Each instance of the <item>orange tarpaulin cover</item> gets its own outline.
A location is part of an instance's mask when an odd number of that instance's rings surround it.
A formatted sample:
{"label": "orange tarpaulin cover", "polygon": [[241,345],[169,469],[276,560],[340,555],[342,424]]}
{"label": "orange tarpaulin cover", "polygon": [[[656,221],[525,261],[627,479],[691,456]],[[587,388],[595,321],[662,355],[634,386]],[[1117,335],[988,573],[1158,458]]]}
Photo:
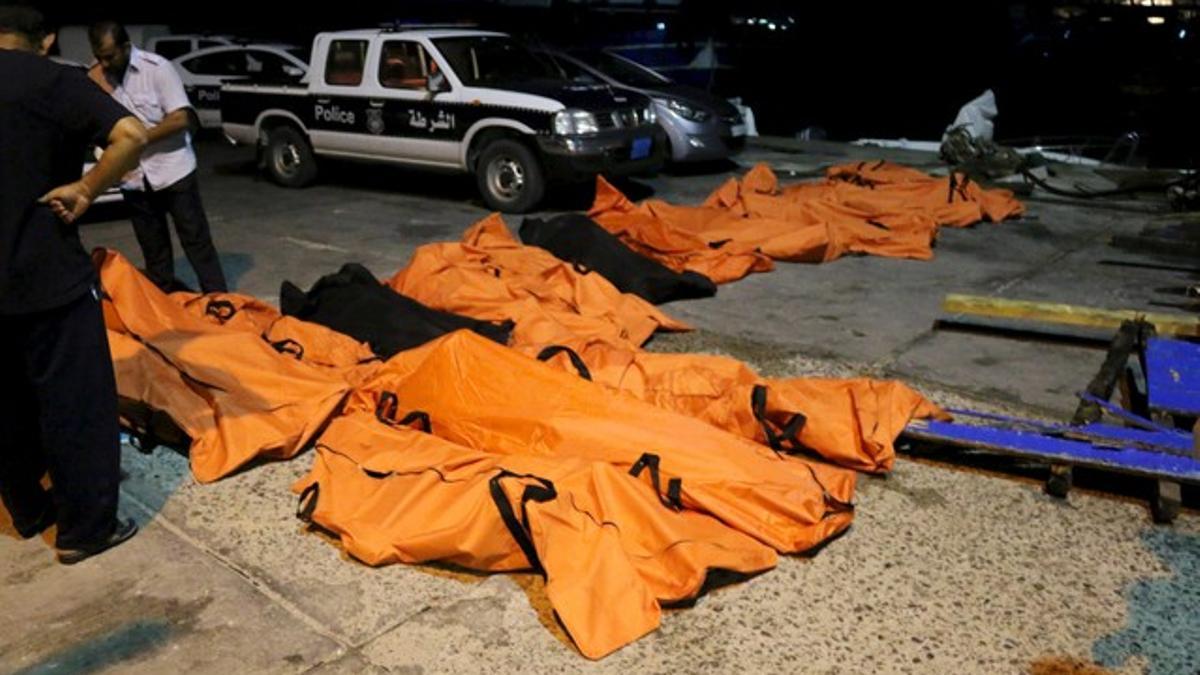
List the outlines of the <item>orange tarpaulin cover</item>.
{"label": "orange tarpaulin cover", "polygon": [[546,593],[564,627],[585,656],[599,658],[655,629],[661,620],[661,603],[680,601],[698,595],[710,568],[749,574],[774,567],[776,555],[772,549],[702,513],[665,507],[650,482],[604,461],[529,454],[495,454],[468,448],[427,433],[381,420],[370,411],[360,410],[334,420],[318,441],[312,471],[296,485],[306,517],[338,535],[349,554],[372,565],[442,561],[482,571],[499,572],[534,568],[546,576]]}
{"label": "orange tarpaulin cover", "polygon": [[825,181],[780,187],[774,173],[764,165],[755,166],[742,180],[730,179],[698,206],[680,206],[656,199],[634,205],[602,177],[597,179],[597,197],[589,216],[633,249],[675,269],[702,273],[721,284],[753,272],[770,270],[769,266],[750,263],[760,257],[796,262],[827,262],[851,253],[919,259],[932,258],[932,247],[939,226],[963,227],[985,220],[997,221],[1023,214],[1023,206],[1007,190],[986,190],[959,174],[938,178],[910,168],[883,162],[832,167]]}
{"label": "orange tarpaulin cover", "polygon": [[280,352],[256,334],[211,323],[192,314],[162,292],[118,253],[99,251],[94,255],[99,267],[106,324],[110,332],[124,337],[112,340],[119,397],[162,406],[191,439],[189,458],[194,477],[203,483],[216,480],[259,458],[288,458],[299,452],[341,402],[350,387],[336,370],[314,367]]}
{"label": "orange tarpaulin cover", "polygon": [[[657,406],[698,419],[741,436],[789,452],[813,452],[841,466],[874,473],[891,471],[895,459],[894,440],[912,418],[946,417],[943,412],[903,382],[857,378],[763,378],[739,360],[717,355],[658,353],[613,346],[601,341],[580,340],[568,345],[582,359],[592,380]],[[572,372],[577,370],[564,353],[553,354],[550,362]],[[520,350],[533,356],[545,352],[544,345]],[[796,424],[795,433],[787,437],[788,424]]]}
{"label": "orange tarpaulin cover", "polygon": [[[515,319],[512,347],[534,357],[548,347],[568,347],[580,356],[597,382],[672,411],[679,412],[759,442],[769,442],[766,428],[781,434],[798,414],[805,419],[792,443],[782,442],[783,450],[809,449],[841,465],[870,472],[890,471],[894,461],[893,440],[911,417],[938,414],[935,407],[902,383],[867,380],[762,379],[738,360],[718,356],[648,353],[639,348],[653,326],[682,326],[635,296],[622,295],[599,275],[579,273],[540,248],[522,245],[510,235],[499,216],[490,216],[467,231],[462,244],[438,244],[419,248],[411,263],[392,278],[392,287],[435,308],[487,320]],[[589,304],[578,300],[578,286],[586,283],[598,295],[620,298],[620,306],[633,309],[623,312],[581,314]],[[760,388],[766,400],[759,415],[754,414],[753,395]],[[553,360],[571,369],[564,355]],[[635,332],[621,326],[644,326]]]}
{"label": "orange tarpaulin cover", "polygon": [[383,395],[394,395],[403,410],[424,412],[430,417],[435,435],[471,448],[504,455],[516,454],[603,461],[628,471],[645,452],[660,456],[664,485],[670,477],[682,479],[682,505],[716,517],[780,551],[793,552],[809,549],[850,524],[855,472],[774,452],[766,447],[694,419],[639,401],[538,361],[460,330],[422,347],[398,354],[382,366],[374,378],[352,393],[346,409],[374,410]]}
{"label": "orange tarpaulin cover", "polygon": [[486,320],[515,320],[512,343],[550,343],[580,335],[603,338],[613,343],[634,346],[642,345],[656,330],[687,330],[689,326],[673,319],[640,297],[621,292],[599,274],[581,272],[543,249],[522,245],[509,231],[499,215],[493,214],[468,229],[460,242],[431,244],[419,247],[408,264],[387,282],[391,288],[430,307]]}
{"label": "orange tarpaulin cover", "polygon": [[258,335],[276,350],[309,364],[338,370],[350,384],[356,384],[370,375],[380,362],[367,344],[324,326],[281,314],[278,309],[251,296],[234,293],[214,293],[203,295],[194,293],[176,292],[168,296],[194,316],[213,324]]}

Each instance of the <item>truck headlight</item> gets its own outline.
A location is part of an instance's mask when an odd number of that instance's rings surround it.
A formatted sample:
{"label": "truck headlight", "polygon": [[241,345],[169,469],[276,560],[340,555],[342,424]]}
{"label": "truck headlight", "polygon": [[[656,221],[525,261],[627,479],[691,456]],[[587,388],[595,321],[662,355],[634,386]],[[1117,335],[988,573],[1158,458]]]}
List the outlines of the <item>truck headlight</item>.
{"label": "truck headlight", "polygon": [[687,120],[695,122],[705,122],[711,115],[706,111],[695,107],[677,99],[665,99],[664,102],[670,110]]}
{"label": "truck headlight", "polygon": [[599,128],[595,116],[590,112],[575,110],[566,110],[556,113],[553,119],[553,127],[555,135],[577,135],[598,133]]}

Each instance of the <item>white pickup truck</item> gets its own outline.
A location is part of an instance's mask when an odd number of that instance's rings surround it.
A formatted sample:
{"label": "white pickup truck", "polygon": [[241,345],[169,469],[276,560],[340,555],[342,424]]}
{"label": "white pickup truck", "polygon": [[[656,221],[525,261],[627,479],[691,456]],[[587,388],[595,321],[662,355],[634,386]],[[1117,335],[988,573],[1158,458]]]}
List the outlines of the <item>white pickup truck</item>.
{"label": "white pickup truck", "polygon": [[232,82],[222,86],[221,106],[222,128],[232,142],[258,146],[260,164],[278,184],[300,187],[315,180],[319,157],[336,157],[474,173],[483,199],[493,209],[517,214],[538,205],[550,180],[576,181],[604,174],[650,173],[663,165],[667,144],[648,97],[605,85],[572,83],[551,61],[536,55],[509,35],[487,31],[429,28],[406,30],[379,29],[322,33],[315,37],[307,80]]}

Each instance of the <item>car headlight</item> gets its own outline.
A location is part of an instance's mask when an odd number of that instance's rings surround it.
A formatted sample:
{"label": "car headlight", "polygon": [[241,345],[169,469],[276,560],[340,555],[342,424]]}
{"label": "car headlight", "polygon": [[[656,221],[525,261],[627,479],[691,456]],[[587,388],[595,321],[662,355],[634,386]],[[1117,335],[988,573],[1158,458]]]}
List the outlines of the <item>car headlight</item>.
{"label": "car headlight", "polygon": [[553,128],[556,135],[576,135],[597,133],[599,129],[595,116],[590,112],[575,110],[566,110],[556,113],[553,119]]}
{"label": "car headlight", "polygon": [[657,115],[654,104],[650,103],[643,111],[642,116],[644,124],[654,124],[657,120]]}
{"label": "car headlight", "polygon": [[678,99],[665,99],[666,106],[673,112],[690,121],[697,122],[703,122],[709,119],[710,115],[707,111],[694,107]]}

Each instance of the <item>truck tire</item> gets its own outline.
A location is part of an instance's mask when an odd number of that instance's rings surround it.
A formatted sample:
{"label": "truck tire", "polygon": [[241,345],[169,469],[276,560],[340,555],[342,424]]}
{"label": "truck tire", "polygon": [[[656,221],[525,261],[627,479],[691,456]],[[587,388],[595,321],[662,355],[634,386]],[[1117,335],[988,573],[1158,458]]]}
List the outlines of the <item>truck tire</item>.
{"label": "truck tire", "polygon": [[501,212],[518,214],[527,212],[539,203],[544,195],[546,186],[544,172],[535,154],[524,144],[512,139],[498,139],[488,144],[481,152],[476,167],[476,177],[479,190],[488,207]]}
{"label": "truck tire", "polygon": [[302,133],[290,126],[280,126],[269,131],[267,135],[265,165],[268,173],[275,182],[286,187],[302,187],[311,183],[317,176],[317,164],[309,141]]}

